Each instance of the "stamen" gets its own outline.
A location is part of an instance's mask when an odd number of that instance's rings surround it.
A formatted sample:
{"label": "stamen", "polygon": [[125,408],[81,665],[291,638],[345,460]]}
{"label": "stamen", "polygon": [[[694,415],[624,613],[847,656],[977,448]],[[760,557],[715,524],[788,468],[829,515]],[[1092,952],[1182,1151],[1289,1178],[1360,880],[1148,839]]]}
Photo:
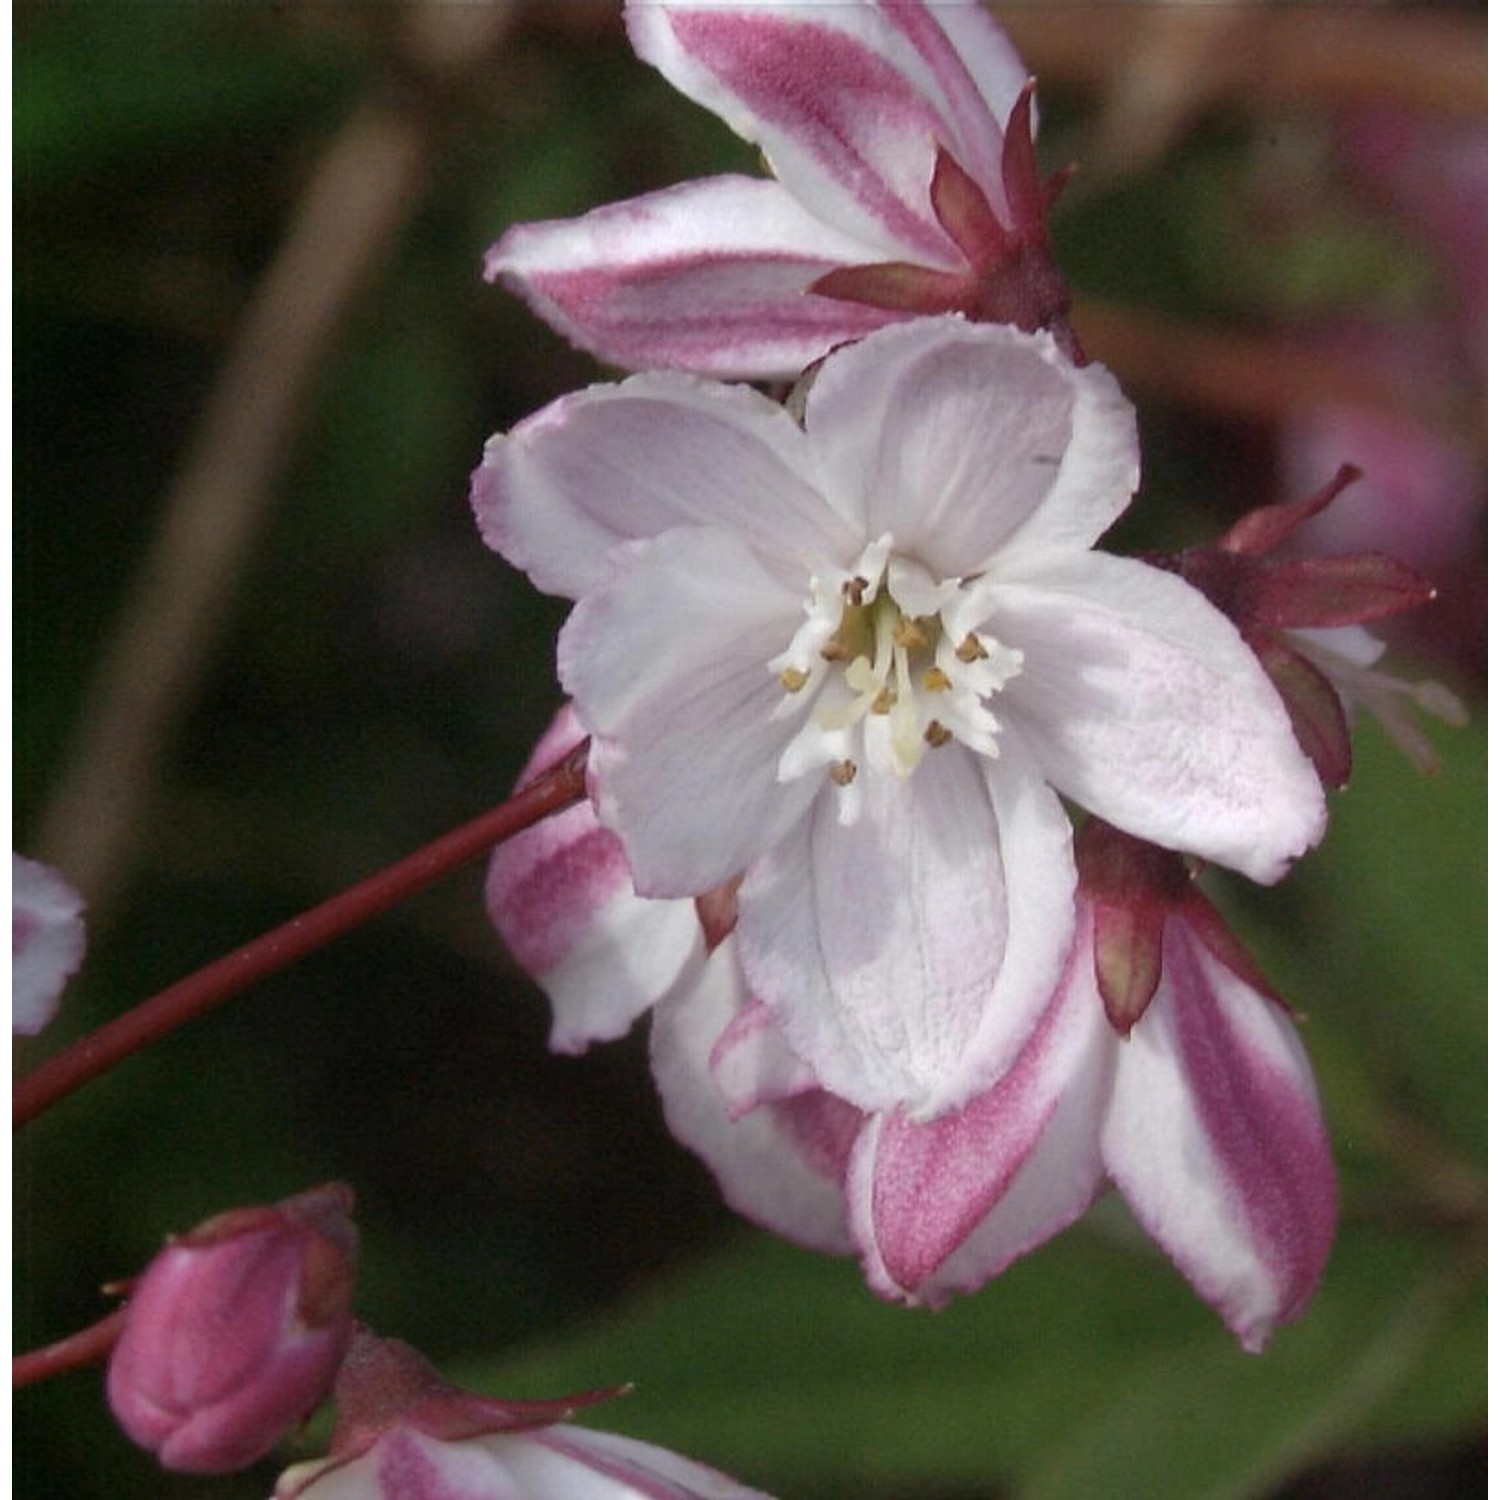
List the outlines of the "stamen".
{"label": "stamen", "polygon": [[902,615],[893,630],[893,640],[896,645],[909,651],[922,649],[930,644],[928,632],[923,626],[909,617]]}
{"label": "stamen", "polygon": [[809,678],[808,672],[789,666],[780,673],[779,681],[782,688],[788,693],[795,693],[804,688]]}
{"label": "stamen", "polygon": [[933,720],[929,722],[924,734],[924,740],[930,747],[939,747],[949,742],[953,737],[952,731],[948,729],[937,721]]}
{"label": "stamen", "polygon": [[857,607],[863,605],[865,592],[869,587],[869,580],[860,576],[855,576],[845,581],[842,590],[842,596],[849,605]]}
{"label": "stamen", "polygon": [[852,649],[839,637],[835,636],[825,643],[820,649],[820,654],[827,662],[842,662],[851,660],[853,655]]}
{"label": "stamen", "polygon": [[988,659],[989,654],[980,641],[975,633],[970,631],[955,649],[955,655],[959,661],[965,664],[970,664],[977,660]]}
{"label": "stamen", "polygon": [[897,700],[897,693],[891,688],[887,686],[881,688],[870,705],[869,712],[878,715],[888,714]]}
{"label": "stamen", "polygon": [[951,689],[953,685],[951,680],[941,668],[934,666],[927,669],[922,676],[922,685],[928,692],[941,692]]}
{"label": "stamen", "polygon": [[836,786],[845,787],[851,784],[856,777],[857,767],[852,760],[845,759],[834,763],[830,767],[830,778]]}

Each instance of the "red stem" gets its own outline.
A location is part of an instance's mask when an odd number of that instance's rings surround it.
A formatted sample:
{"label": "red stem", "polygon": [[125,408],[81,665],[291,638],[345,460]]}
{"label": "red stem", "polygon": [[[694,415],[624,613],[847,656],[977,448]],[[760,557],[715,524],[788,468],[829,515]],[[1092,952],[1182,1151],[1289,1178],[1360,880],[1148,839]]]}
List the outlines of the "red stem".
{"label": "red stem", "polygon": [[267,976],[285,968],[334,939],[359,926],[548,815],[578,800],[584,794],[587,740],[509,800],[320,905],[190,975],[96,1030],[16,1083],[13,1093],[13,1125],[18,1127],[120,1061]]}
{"label": "red stem", "polygon": [[13,1357],[13,1389],[102,1362],[108,1356],[124,1327],[127,1309],[121,1306],[101,1320],[52,1344]]}

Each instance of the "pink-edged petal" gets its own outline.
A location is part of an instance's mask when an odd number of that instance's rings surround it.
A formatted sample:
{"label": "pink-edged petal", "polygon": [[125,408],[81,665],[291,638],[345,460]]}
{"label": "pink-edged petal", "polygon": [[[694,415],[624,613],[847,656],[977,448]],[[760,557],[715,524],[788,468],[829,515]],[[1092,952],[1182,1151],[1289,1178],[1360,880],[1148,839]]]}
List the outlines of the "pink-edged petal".
{"label": "pink-edged petal", "polygon": [[86,941],[83,900],[54,868],[13,853],[12,872],[13,932],[12,961],[12,998],[13,1034],[35,1035],[54,1017],[64,985],[82,962]]}
{"label": "pink-edged petal", "polygon": [[488,251],[484,273],[522,296],[539,316],[575,343],[607,361],[631,368],[677,368],[725,378],[791,378],[838,343],[855,339],[890,321],[889,313],[806,294],[813,283],[833,268],[878,258],[870,246],[816,219],[778,182],[727,175],[688,183],[593,210],[579,218],[526,224],[512,228]]}
{"label": "pink-edged petal", "polygon": [[864,1117],[849,1104],[816,1090],[735,1117],[716,1081],[711,1059],[717,1044],[747,999],[731,939],[710,955],[699,979],[665,999],[652,1014],[651,1061],[669,1129],[715,1173],[728,1204],[754,1221],[804,1246],[845,1254],[852,1248],[846,1227],[842,1184],[848,1153]]}
{"label": "pink-edged petal", "polygon": [[[491,917],[514,957],[546,993],[553,1009],[552,1050],[576,1054],[594,1042],[612,1040],[625,1034],[638,1016],[664,995],[702,944],[696,914],[690,901],[652,901],[637,896],[619,839],[601,826],[592,805],[582,802],[505,841],[492,856],[486,886],[486,900]],[[581,740],[585,734],[571,707],[564,707],[540,741],[519,781],[522,786]]]}
{"label": "pink-edged petal", "polygon": [[1106,1166],[1139,1219],[1250,1350],[1259,1350],[1275,1326],[1297,1315],[1315,1289],[1331,1246],[1336,1216],[1336,1179],[1310,1067],[1290,1020],[1200,948],[1184,921],[1171,918],[1166,929],[1163,988],[1120,1052],[1116,1083],[1102,1133]]}
{"label": "pink-edged petal", "polygon": [[763,1105],[789,1099],[816,1089],[818,1083],[809,1065],[790,1049],[769,1008],[752,999],[737,1012],[713,1046],[709,1061],[713,1076],[733,1119]]}
{"label": "pink-edged petal", "polygon": [[1326,813],[1318,773],[1298,746],[1280,697],[1234,626],[1187,583],[1143,563],[1097,553],[1041,561],[1026,578],[1015,572],[995,591],[996,611],[984,628],[1024,655],[1023,671],[1004,688],[1005,721],[1023,730],[1050,784],[1111,824],[1164,847],[1197,854],[1268,883],[1322,835]]}
{"label": "pink-edged petal", "polygon": [[576,606],[559,639],[558,673],[593,741],[590,763],[599,818],[622,837],[638,893],[653,896],[696,896],[735,877],[797,821],[817,789],[811,778],[785,786],[776,780],[776,766],[796,724],[771,717],[786,695],[766,664],[785,646],[798,620],[800,604],[761,568],[753,552],[727,532],[685,528],[618,550],[615,576]]}
{"label": "pink-edged petal", "polygon": [[1001,129],[1027,81],[1027,69],[1005,32],[980,3],[951,3],[933,6],[908,4],[901,0],[879,0],[879,8],[890,26],[902,34],[925,65],[928,79],[920,85],[929,98],[942,101],[943,111],[952,126],[957,144],[955,157],[982,188],[993,207],[1001,210],[1005,201],[1000,175]]}
{"label": "pink-edged petal", "polygon": [[802,554],[838,557],[862,545],[808,482],[805,437],[785,409],[746,387],[730,387],[662,371],[564,396],[508,433],[491,438],[472,483],[472,504],[485,541],[530,575],[542,590],[575,599],[611,576],[607,556],[621,541],[647,539],[682,525],[718,525],[736,533],[800,593],[806,582],[806,566],[791,562]]}
{"label": "pink-edged petal", "polygon": [[903,1105],[917,1119],[961,1105],[988,1086],[1018,1052],[1047,1001],[1071,933],[1072,872],[1068,824],[1055,797],[1034,777],[995,768],[958,749],[932,753],[909,779],[872,776],[860,820],[843,827],[831,787],[773,851],[749,871],[740,891],[738,941],[750,984],[777,1016],[793,1049],[809,1062],[823,1086],[869,1111]]}
{"label": "pink-edged petal", "polygon": [[809,394],[804,421],[821,468],[825,493],[872,536],[892,532],[898,551],[919,557],[933,571],[956,577],[972,575],[997,553],[1024,538],[1029,548],[1086,547],[1125,509],[1138,479],[1138,454],[1134,415],[1113,377],[1099,365],[1077,369],[1049,336],[947,316],[895,325],[829,357]]}
{"label": "pink-edged petal", "polygon": [[634,49],[682,92],[720,116],[736,133],[759,144],[785,187],[821,219],[871,246],[871,259],[910,258],[957,269],[959,257],[933,219],[927,198],[935,142],[957,145],[939,107],[920,92],[925,70],[910,43],[872,6],[628,4],[625,17]]}
{"label": "pink-edged petal", "polygon": [[997,1084],[958,1112],[918,1125],[898,1111],[883,1117],[859,1141],[852,1160],[849,1183],[851,1225],[865,1257],[866,1274],[876,1291],[938,1306],[953,1291],[975,1289],[1018,1256],[1070,1223],[1093,1200],[1102,1170],[1098,1144],[1110,1045],[1090,976],[1091,955],[1086,941],[1076,943],[1049,1007],[1018,1058]]}

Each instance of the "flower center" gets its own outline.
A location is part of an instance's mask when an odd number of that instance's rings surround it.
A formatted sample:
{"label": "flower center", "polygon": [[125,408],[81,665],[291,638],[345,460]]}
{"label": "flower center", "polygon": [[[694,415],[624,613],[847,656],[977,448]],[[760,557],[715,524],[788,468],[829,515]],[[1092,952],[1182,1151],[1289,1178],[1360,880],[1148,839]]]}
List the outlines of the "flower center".
{"label": "flower center", "polygon": [[787,782],[823,765],[839,788],[851,789],[862,766],[903,777],[912,773],[929,750],[957,740],[984,755],[997,756],[999,724],[985,703],[1021,667],[1021,655],[976,628],[988,612],[982,580],[936,580],[920,563],[890,555],[892,540],[888,534],[867,547],[849,573],[815,572],[803,622],[786,650],[767,664],[787,694],[775,717],[803,713],[803,723],[780,757],[778,779]]}

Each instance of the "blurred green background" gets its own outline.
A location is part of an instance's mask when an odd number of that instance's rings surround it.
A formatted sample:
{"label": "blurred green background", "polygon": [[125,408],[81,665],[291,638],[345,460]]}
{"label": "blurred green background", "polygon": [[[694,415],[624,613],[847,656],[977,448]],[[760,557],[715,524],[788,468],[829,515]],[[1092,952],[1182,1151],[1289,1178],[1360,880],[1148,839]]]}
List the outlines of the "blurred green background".
{"label": "blurred green background", "polygon": [[[1465,531],[1438,568],[1445,602],[1405,638],[1408,665],[1461,691],[1476,721],[1436,735],[1446,770],[1427,781],[1366,728],[1327,843],[1279,889],[1216,888],[1268,970],[1303,1013],[1341,1167],[1344,1224],[1324,1288],[1303,1321],[1248,1358],[1112,1201],[981,1294],[935,1316],[887,1307],[863,1290],[856,1266],[789,1250],[736,1221],[661,1123],[639,1036],[576,1060],[548,1056],[546,1006],[488,928],[476,866],[126,1064],[26,1129],[16,1144],[16,1347],[29,1349],[103,1315],[99,1284],[138,1270],[167,1231],[338,1177],[360,1195],[362,1317],[493,1393],[519,1397],[634,1380],[600,1422],[676,1447],[785,1497],[1461,1496],[1483,1484],[1483,602],[1477,496]],[[90,4],[15,9],[15,848],[36,856],[63,768],[89,726],[89,692],[218,375],[323,155],[363,110],[395,123],[423,152],[386,246],[297,400],[261,524],[238,550],[149,796],[98,888],[87,963],[51,1030],[17,1049],[23,1070],[130,1004],[503,798],[555,702],[549,647],[562,614],[478,542],[465,498],[484,437],[601,372],[479,276],[480,255],[502,229],[721,169],[754,169],[754,154],[632,58],[611,4],[543,3],[500,17],[484,45],[441,46],[445,6]],[[1143,145],[1100,129],[1121,96],[1059,46],[1038,57],[1049,164],[1083,163],[1055,221],[1060,258],[1080,297],[1079,330],[1141,400],[1147,481],[1118,543],[1132,548],[1206,539],[1247,506],[1275,498],[1284,426],[1262,400],[1163,376],[1105,315],[1126,314],[1170,353],[1173,330],[1333,349],[1354,323],[1454,345],[1435,404],[1430,373],[1394,365],[1389,389],[1480,465],[1479,370],[1463,363],[1468,311],[1446,244],[1340,154],[1340,114],[1322,98],[1188,100],[1175,130]],[[21,1393],[15,1405],[16,1491],[28,1500],[265,1495],[279,1465],[216,1481],[164,1475],[117,1432],[87,1371]]]}

